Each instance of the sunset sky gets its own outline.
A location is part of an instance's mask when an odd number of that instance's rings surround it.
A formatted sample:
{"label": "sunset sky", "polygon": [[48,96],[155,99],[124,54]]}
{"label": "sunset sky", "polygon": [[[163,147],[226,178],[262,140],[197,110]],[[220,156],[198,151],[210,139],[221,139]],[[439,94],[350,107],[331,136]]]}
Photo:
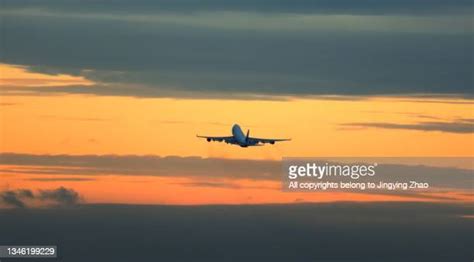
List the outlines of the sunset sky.
{"label": "sunset sky", "polygon": [[[421,195],[362,194],[345,192],[321,193],[285,193],[281,191],[278,170],[279,161],[284,157],[471,157],[474,153],[474,115],[472,65],[472,16],[468,1],[435,1],[428,7],[416,0],[408,7],[400,0],[385,4],[362,1],[358,7],[324,1],[317,5],[304,5],[302,0],[290,6],[276,5],[270,8],[252,4],[248,1],[204,1],[202,5],[145,2],[137,6],[120,0],[108,10],[95,3],[64,5],[57,1],[4,1],[1,11],[0,88],[0,191],[31,190],[35,192],[63,187],[77,192],[84,203],[175,204],[232,204],[355,201],[473,201],[472,186],[454,190],[450,188]],[[196,135],[229,135],[233,123],[238,123],[254,137],[292,138],[291,142],[252,148],[243,148],[197,139]],[[261,166],[271,166],[272,179],[263,179]],[[174,161],[176,168],[161,167],[170,159]],[[157,164],[147,170],[145,159]],[[188,166],[200,165],[199,175]],[[457,167],[472,171],[474,165]]]}

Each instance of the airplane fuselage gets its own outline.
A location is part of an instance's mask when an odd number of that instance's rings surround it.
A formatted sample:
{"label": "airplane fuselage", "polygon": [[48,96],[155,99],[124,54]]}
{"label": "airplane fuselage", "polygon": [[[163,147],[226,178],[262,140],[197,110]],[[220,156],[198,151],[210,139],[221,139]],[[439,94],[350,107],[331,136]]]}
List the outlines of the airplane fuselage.
{"label": "airplane fuselage", "polygon": [[248,145],[246,137],[241,128],[238,124],[234,124],[232,128],[232,134],[236,143],[242,147],[247,147]]}

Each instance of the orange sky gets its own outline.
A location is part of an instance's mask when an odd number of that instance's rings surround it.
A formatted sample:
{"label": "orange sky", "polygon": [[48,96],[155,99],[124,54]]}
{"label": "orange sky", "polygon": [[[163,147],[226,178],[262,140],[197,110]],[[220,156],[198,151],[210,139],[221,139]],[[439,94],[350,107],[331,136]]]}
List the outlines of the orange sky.
{"label": "orange sky", "polygon": [[[282,102],[268,101],[196,100],[180,99],[141,99],[125,97],[108,97],[73,95],[55,96],[3,96],[1,102],[10,106],[2,106],[1,115],[2,151],[44,154],[141,154],[215,157],[265,159],[279,159],[284,156],[471,156],[474,143],[472,134],[461,134],[405,130],[344,128],[340,124],[355,122],[378,122],[411,123],[423,120],[411,114],[421,114],[448,120],[470,116],[473,108],[471,104],[454,104],[422,103],[382,98],[360,101],[296,100]],[[252,136],[261,137],[291,137],[293,141],[272,146],[243,149],[216,143],[208,143],[195,137],[196,134],[211,135],[230,135],[230,128],[233,123],[239,123],[245,129],[249,128]]]}
{"label": "orange sky", "polygon": [[[192,156],[249,159],[265,159],[278,160],[285,156],[300,157],[327,156],[473,156],[474,138],[471,133],[463,134],[406,130],[344,127],[340,124],[359,122],[415,123],[425,121],[451,121],[462,118],[473,118],[473,103],[451,103],[470,100],[442,99],[416,99],[381,97],[358,100],[293,99],[286,101],[263,101],[186,99],[111,97],[83,95],[27,95],[1,95],[0,100],[0,152],[43,154],[127,154],[169,156]],[[85,182],[36,182],[2,174],[2,188],[49,188],[59,185],[66,185],[79,191],[90,202],[179,203],[201,204],[210,203],[235,203],[292,202],[298,199],[313,201],[348,200],[396,200],[396,197],[369,196],[344,194],[340,195],[282,193],[277,189],[223,189],[182,186],[157,178],[135,177],[102,177],[98,180]],[[0,65],[0,86],[14,86],[18,88],[40,86],[89,85],[94,84],[85,78],[65,75],[49,75],[28,72],[25,68]],[[245,149],[220,143],[210,143],[196,138],[195,134],[208,135],[229,135],[232,123],[239,123],[243,129],[250,128],[250,136],[293,138],[291,142]],[[150,182],[133,183],[133,179]]]}

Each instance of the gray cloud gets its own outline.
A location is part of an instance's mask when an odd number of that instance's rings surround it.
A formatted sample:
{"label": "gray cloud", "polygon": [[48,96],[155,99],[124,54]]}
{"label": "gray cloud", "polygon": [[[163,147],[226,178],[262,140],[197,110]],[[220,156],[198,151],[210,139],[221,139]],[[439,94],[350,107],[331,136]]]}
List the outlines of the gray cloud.
{"label": "gray cloud", "polygon": [[202,187],[221,188],[226,188],[237,189],[241,188],[240,186],[232,183],[227,182],[201,181],[193,181],[191,182],[186,182],[176,183],[176,184],[185,186],[196,187]]}
{"label": "gray cloud", "polygon": [[469,134],[474,132],[474,119],[460,119],[450,122],[433,122],[435,121],[427,122],[421,122],[413,124],[402,124],[392,123],[374,122],[362,123],[364,122],[356,123],[352,123],[342,124],[341,126],[345,127],[364,128],[373,128],[396,129],[414,130],[425,131],[433,131],[450,133]]}
{"label": "gray cloud", "polygon": [[[127,8],[128,15],[118,15],[104,9],[99,14],[90,14],[90,9],[101,7],[92,3],[74,10],[68,5],[45,2],[38,8],[23,9],[22,3],[8,2],[6,11],[2,11],[4,40],[1,62],[29,66],[30,70],[52,74],[65,73],[84,76],[99,83],[95,87],[39,88],[30,90],[44,94],[70,93],[143,97],[190,97],[250,99],[264,99],[288,96],[341,95],[350,96],[436,94],[472,97],[472,58],[466,54],[472,53],[472,31],[470,15],[453,15],[418,17],[365,16],[354,18],[312,15],[308,17],[276,16],[241,13],[212,13],[204,15],[189,13],[177,15],[172,12],[142,15],[139,11],[121,1],[117,8]],[[446,5],[463,6],[468,2],[424,1],[391,1],[386,6],[390,9],[398,5],[405,5],[404,9],[416,8],[418,2],[426,11],[431,4],[442,10],[455,10]],[[165,1],[163,5],[145,2],[165,11],[167,5],[184,6]],[[290,5],[282,3],[277,5],[269,2],[264,5],[276,5],[291,13]],[[356,6],[345,1],[335,4],[324,1],[325,5]],[[11,93],[16,89],[2,87]],[[57,11],[63,8],[69,9],[65,13]],[[144,10],[154,10],[146,4]],[[238,2],[228,6],[240,6]],[[37,5],[37,1],[27,5]]]}
{"label": "gray cloud", "polygon": [[0,239],[0,244],[5,245],[13,242],[18,245],[36,243],[53,243],[59,246],[61,256],[71,262],[95,260],[100,261],[149,261],[158,259],[165,261],[372,261],[472,261],[472,237],[474,233],[473,220],[462,216],[474,214],[473,204],[433,203],[392,203],[340,203],[273,205],[217,205],[195,206],[111,205],[83,205],[73,209],[7,210],[0,211],[0,224],[4,225]]}
{"label": "gray cloud", "polygon": [[219,181],[213,180],[213,181],[198,179],[192,179],[190,180],[192,181],[175,183],[175,184],[184,186],[195,187],[203,187],[218,188],[239,189],[265,189],[278,190],[282,187],[276,186],[250,186],[248,185],[242,186],[233,182],[223,181]]}
{"label": "gray cloud", "polygon": [[15,191],[9,190],[1,192],[0,193],[0,200],[7,205],[19,208],[23,208],[27,206],[26,205],[22,199],[24,198],[28,198],[29,199],[34,197],[32,192],[29,190],[21,189]]}
{"label": "gray cloud", "polygon": [[68,177],[48,178],[50,177],[46,178],[31,178],[27,180],[32,181],[46,182],[57,181],[71,181],[75,182],[88,181],[93,181],[96,179],[92,178],[86,178]]}
{"label": "gray cloud", "polygon": [[78,204],[80,199],[79,195],[76,191],[62,187],[61,187],[54,190],[40,190],[39,193],[38,197],[39,199],[48,201],[51,200],[56,202],[61,205],[68,206],[73,206]]}
{"label": "gray cloud", "polygon": [[296,13],[351,14],[411,14],[454,13],[465,12],[472,7],[472,2],[468,0],[453,0],[449,1],[437,0],[390,0],[380,1],[360,0],[356,2],[349,0],[290,0],[274,1],[260,0],[256,1],[248,0],[204,0],[200,1],[186,0],[159,0],[155,1],[151,0],[140,0],[131,2],[126,0],[106,0],[94,1],[85,3],[79,0],[74,0],[65,2],[57,0],[36,1],[26,0],[2,0],[3,8],[10,8],[48,9],[60,12],[75,10],[82,12],[146,13],[177,12],[185,13],[209,11],[209,12],[222,11],[236,11],[270,13]]}
{"label": "gray cloud", "polygon": [[8,191],[7,192],[3,192],[0,196],[0,197],[5,204],[13,206],[19,208],[24,208],[25,206],[24,202],[20,200],[15,193],[16,192]]}
{"label": "gray cloud", "polygon": [[0,154],[0,164],[10,165],[17,165],[17,167],[9,168],[3,168],[0,172],[7,173],[45,174],[88,175],[135,175],[171,177],[175,176],[190,177],[217,177],[240,179],[269,180],[275,180],[279,179],[280,171],[280,162],[276,161],[248,160],[241,160],[210,158],[192,157],[180,157],[172,156],[168,157],[150,156],[126,155],[85,155],[81,156],[65,155],[37,155],[6,153]]}
{"label": "gray cloud", "polygon": [[72,189],[68,189],[63,187],[59,187],[59,188],[51,190],[39,190],[36,194],[31,190],[27,189],[9,190],[4,191],[0,192],[0,202],[8,206],[19,208],[24,208],[28,207],[27,203],[31,200],[52,202],[60,206],[74,206],[78,204],[81,199],[78,193]]}
{"label": "gray cloud", "polygon": [[421,118],[435,120],[443,120],[443,118],[436,116],[424,114],[422,114],[418,112],[393,112],[389,111],[373,110],[364,110],[366,111],[362,111],[362,112],[374,114],[393,114],[410,116],[418,118]]}
{"label": "gray cloud", "polygon": [[[400,99],[396,101],[403,102],[407,102],[426,103],[441,104],[470,105],[474,105],[474,102],[470,101],[464,101],[448,100],[438,99],[441,97],[434,95],[430,96],[420,96],[417,98],[428,98],[427,100],[419,99],[420,100],[410,99],[411,100],[405,99]],[[455,97],[450,97],[453,99],[457,98],[454,96]],[[435,100],[432,99],[435,98]]]}

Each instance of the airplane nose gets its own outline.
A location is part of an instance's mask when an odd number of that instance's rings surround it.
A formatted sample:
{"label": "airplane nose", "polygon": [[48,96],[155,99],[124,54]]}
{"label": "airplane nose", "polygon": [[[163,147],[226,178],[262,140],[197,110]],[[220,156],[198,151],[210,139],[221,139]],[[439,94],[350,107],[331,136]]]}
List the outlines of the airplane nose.
{"label": "airplane nose", "polygon": [[240,128],[238,124],[234,124],[232,127],[232,130],[233,132],[239,129]]}

